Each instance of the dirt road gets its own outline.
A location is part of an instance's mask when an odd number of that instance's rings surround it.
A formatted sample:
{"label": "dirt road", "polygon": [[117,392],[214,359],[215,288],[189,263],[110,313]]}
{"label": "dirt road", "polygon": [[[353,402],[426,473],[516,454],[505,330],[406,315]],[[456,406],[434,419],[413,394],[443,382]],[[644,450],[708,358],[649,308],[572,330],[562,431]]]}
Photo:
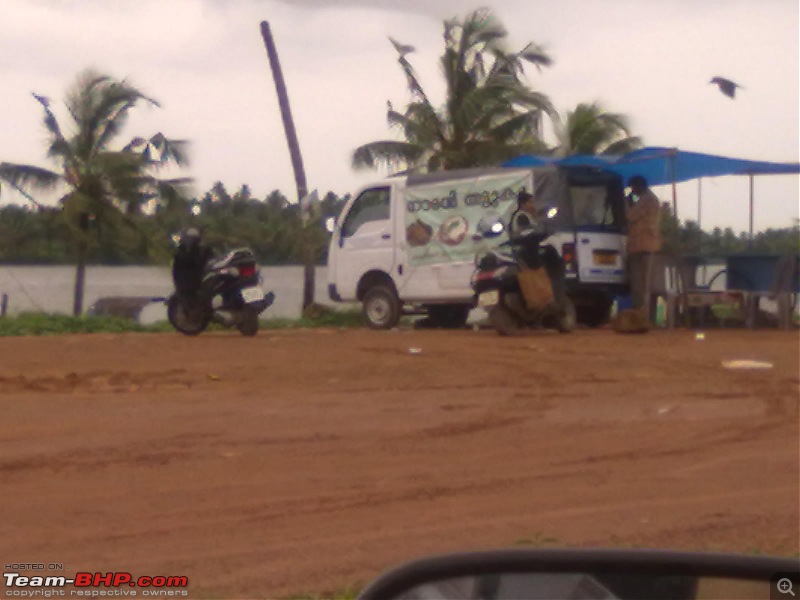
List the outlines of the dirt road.
{"label": "dirt road", "polygon": [[[688,330],[626,337],[604,330],[503,339],[490,332],[320,330],[264,332],[252,340],[232,334],[208,334],[192,339],[173,334],[95,335],[0,339],[0,562],[7,563],[62,563],[72,571],[126,571],[138,575],[188,576],[190,598],[274,597],[326,592],[363,584],[393,564],[430,553],[520,545],[632,546],[793,554],[799,550],[798,334],[775,331],[709,331],[701,342]],[[731,371],[720,365],[729,359],[756,359],[774,363],[769,370]]]}

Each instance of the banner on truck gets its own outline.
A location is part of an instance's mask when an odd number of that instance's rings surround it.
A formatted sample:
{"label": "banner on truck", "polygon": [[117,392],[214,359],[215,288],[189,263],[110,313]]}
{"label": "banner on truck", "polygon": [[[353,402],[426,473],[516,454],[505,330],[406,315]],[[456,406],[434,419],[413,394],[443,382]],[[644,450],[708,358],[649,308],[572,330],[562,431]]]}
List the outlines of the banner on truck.
{"label": "banner on truck", "polygon": [[472,261],[478,249],[486,244],[484,240],[476,241],[477,226],[482,218],[492,219],[499,216],[506,226],[517,205],[517,194],[523,189],[530,191],[533,187],[532,175],[530,171],[524,173],[514,172],[508,174],[486,175],[472,179],[453,180],[409,187],[405,191],[405,230],[410,265],[416,266],[458,261]]}

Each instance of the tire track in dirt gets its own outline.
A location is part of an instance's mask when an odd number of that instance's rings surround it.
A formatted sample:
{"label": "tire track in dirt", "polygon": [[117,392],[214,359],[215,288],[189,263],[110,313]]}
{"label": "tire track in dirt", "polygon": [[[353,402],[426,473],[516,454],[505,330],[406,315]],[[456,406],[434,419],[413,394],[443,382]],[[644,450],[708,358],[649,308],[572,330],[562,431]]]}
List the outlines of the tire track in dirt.
{"label": "tire track in dirt", "polygon": [[[517,540],[551,538],[565,545],[628,546],[635,544],[688,549],[797,551],[798,409],[797,336],[775,332],[715,331],[701,344],[687,331],[657,332],[635,339],[599,330],[505,340],[489,332],[377,332],[357,330],[324,335],[313,332],[276,333],[245,340],[236,335],[209,335],[191,339],[170,335],[0,339],[0,410],[0,476],[2,480],[0,537],[20,555],[34,560],[56,558],[92,571],[179,572],[190,577],[192,593],[212,597],[280,597],[339,589],[370,579],[396,562],[427,553],[513,545]],[[737,373],[721,369],[721,360],[749,357],[775,362],[770,373]]]}
{"label": "tire track in dirt", "polygon": [[0,394],[32,393],[39,394],[51,394],[80,392],[85,393],[117,393],[122,392],[178,390],[189,389],[196,383],[196,379],[189,377],[185,369],[178,369],[138,373],[126,371],[90,371],[82,373],[70,372],[64,375],[38,376],[21,375],[6,377],[0,376]]}

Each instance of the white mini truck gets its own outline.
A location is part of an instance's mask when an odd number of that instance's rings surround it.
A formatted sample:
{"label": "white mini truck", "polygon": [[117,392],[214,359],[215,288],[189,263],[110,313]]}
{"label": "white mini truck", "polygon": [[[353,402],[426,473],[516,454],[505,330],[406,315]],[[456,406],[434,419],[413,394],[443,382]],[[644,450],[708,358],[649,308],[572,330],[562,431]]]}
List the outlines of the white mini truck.
{"label": "white mini truck", "polygon": [[367,325],[378,330],[394,327],[403,314],[427,314],[432,325],[449,328],[462,327],[476,302],[471,286],[475,255],[508,239],[506,233],[488,241],[476,232],[479,221],[499,218],[507,225],[516,206],[517,194],[523,189],[533,192],[538,207],[557,207],[554,233],[545,241],[557,249],[565,261],[568,293],[576,306],[578,321],[593,327],[607,321],[614,297],[628,290],[625,268],[625,199],[622,179],[616,174],[588,167],[549,166],[532,168],[483,168],[393,177],[361,189],[345,206],[334,227],[328,257],[328,286],[330,299],[340,302],[361,302]]}

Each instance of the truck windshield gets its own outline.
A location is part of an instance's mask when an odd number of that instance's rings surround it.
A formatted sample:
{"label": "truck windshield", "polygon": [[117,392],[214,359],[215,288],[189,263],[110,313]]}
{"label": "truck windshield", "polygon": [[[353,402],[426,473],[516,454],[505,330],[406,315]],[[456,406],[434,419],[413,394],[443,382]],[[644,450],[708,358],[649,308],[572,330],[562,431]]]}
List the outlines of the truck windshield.
{"label": "truck windshield", "polygon": [[616,228],[622,226],[621,218],[621,211],[614,209],[607,186],[571,186],[570,193],[574,225],[578,227],[603,227]]}
{"label": "truck windshield", "polygon": [[342,237],[349,237],[353,235],[362,224],[373,221],[388,220],[390,216],[390,188],[376,188],[365,191],[357,197],[349,210],[342,225]]}

